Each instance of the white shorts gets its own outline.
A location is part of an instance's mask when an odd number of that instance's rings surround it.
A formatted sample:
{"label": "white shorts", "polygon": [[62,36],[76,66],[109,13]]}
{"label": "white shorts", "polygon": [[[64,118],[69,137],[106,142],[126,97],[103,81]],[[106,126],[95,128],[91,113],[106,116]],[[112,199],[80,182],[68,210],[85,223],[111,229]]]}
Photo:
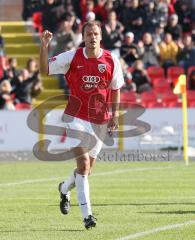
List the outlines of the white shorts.
{"label": "white shorts", "polygon": [[80,147],[87,148],[87,151],[91,157],[96,158],[101,150],[105,136],[107,133],[107,123],[105,124],[95,124],[88,121],[83,120],[79,118],[70,116],[71,115],[64,114],[62,118],[63,121],[65,125],[64,125],[66,129],[66,134],[67,136],[65,142],[67,147],[69,148]]}

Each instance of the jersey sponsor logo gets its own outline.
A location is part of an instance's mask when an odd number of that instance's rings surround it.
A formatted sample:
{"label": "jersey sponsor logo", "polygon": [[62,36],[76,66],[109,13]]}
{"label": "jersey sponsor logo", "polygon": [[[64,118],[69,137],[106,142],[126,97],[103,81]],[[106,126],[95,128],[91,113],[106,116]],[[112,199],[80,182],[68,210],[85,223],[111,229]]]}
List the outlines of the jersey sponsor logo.
{"label": "jersey sponsor logo", "polygon": [[82,78],[83,82],[84,82],[82,86],[82,89],[86,91],[93,90],[91,89],[98,88],[98,85],[101,79],[99,76],[90,76],[84,75]]}
{"label": "jersey sponsor logo", "polygon": [[106,64],[98,64],[98,68],[99,72],[104,73],[106,70]]}
{"label": "jersey sponsor logo", "polygon": [[98,76],[86,76],[86,75],[82,77],[83,81],[86,83],[92,83],[96,84],[100,82],[100,77]]}

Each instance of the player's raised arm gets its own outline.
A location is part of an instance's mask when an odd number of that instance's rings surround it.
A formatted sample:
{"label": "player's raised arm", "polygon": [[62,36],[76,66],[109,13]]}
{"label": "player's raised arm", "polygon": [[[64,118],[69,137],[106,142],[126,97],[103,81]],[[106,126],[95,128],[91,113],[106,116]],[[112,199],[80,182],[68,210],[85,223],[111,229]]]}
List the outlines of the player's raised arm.
{"label": "player's raised arm", "polygon": [[48,51],[49,43],[51,42],[53,34],[47,30],[45,30],[41,35],[40,41],[41,39],[40,55],[40,72],[42,73],[46,73],[47,75],[48,71]]}

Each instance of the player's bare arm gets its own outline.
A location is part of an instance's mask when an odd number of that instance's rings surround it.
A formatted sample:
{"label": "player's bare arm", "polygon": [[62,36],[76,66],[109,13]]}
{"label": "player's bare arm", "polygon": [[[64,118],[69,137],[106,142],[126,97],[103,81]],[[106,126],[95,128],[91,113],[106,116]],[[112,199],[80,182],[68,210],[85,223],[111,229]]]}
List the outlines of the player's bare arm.
{"label": "player's bare arm", "polygon": [[40,55],[40,69],[41,73],[46,73],[47,75],[48,71],[48,51],[49,43],[51,42],[53,35],[52,33],[47,30],[45,30],[41,35],[40,41],[41,39]]}
{"label": "player's bare arm", "polygon": [[117,129],[119,124],[118,122],[119,112],[120,96],[120,89],[116,89],[118,90],[113,90],[111,91],[112,107],[112,116],[110,120],[109,121],[107,126],[110,134],[112,133],[112,131]]}

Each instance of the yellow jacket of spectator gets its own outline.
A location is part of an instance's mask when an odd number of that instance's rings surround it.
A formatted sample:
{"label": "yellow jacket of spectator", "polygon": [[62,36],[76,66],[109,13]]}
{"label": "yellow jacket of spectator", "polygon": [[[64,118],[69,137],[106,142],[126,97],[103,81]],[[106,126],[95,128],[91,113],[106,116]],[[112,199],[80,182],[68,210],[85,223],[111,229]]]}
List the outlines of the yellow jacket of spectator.
{"label": "yellow jacket of spectator", "polygon": [[178,47],[176,43],[172,41],[171,43],[167,44],[165,42],[161,42],[159,46],[160,50],[160,58],[162,63],[163,63],[167,60],[172,60],[175,64],[176,62],[176,58],[178,51]]}

